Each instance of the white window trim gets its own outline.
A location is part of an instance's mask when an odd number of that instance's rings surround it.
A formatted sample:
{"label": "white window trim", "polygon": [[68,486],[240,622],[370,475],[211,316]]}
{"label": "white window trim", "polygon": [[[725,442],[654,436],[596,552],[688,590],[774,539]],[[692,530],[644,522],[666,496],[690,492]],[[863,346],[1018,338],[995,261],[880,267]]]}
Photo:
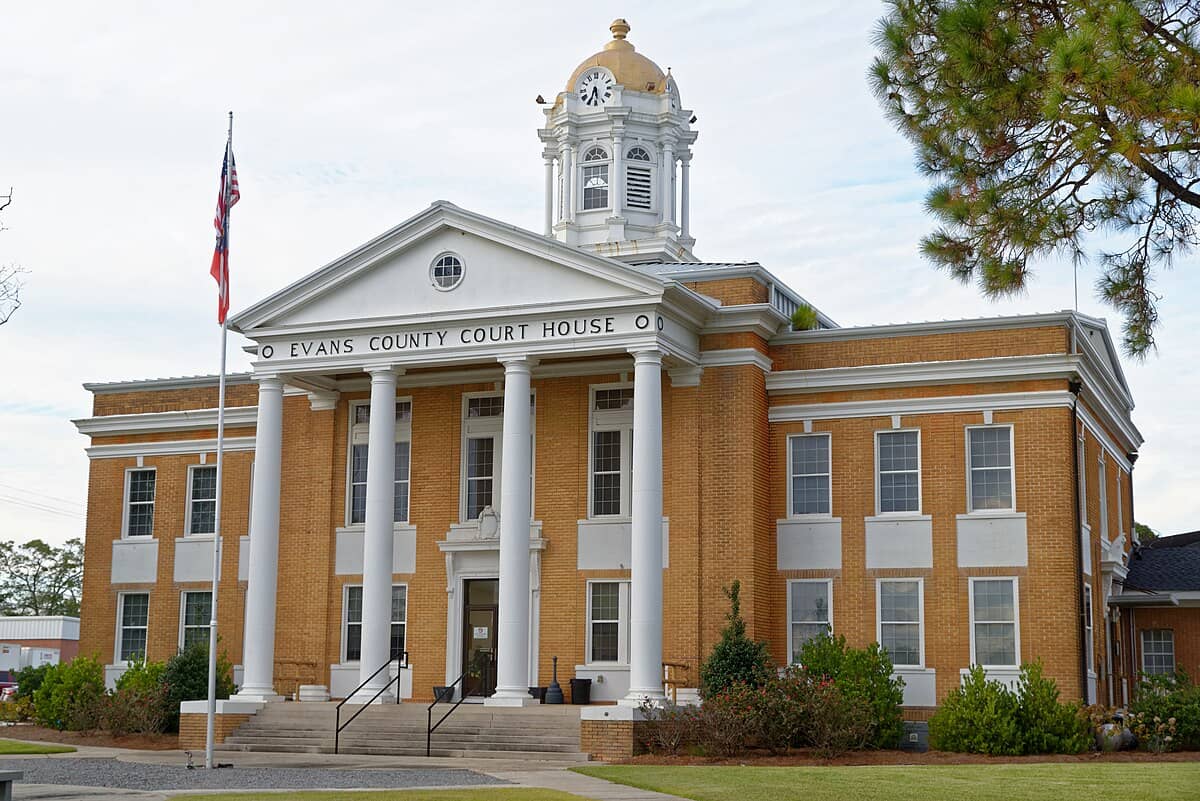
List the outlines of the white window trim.
{"label": "white window trim", "polygon": [[[147,595],[147,600],[146,647],[148,651],[149,639],[148,635],[150,618],[149,602],[151,593],[147,591],[139,591],[119,592],[117,596],[116,632],[114,644],[114,666],[128,666],[128,660],[121,659],[121,653],[124,625],[124,606],[126,597],[134,595]],[[143,653],[143,659],[147,655]]]}
{"label": "white window trim", "polygon": [[1098,519],[1101,542],[1107,544],[1110,540],[1108,505],[1107,473],[1105,451],[1101,447],[1097,470],[1099,479],[1098,496],[1099,514]]}
{"label": "white window trim", "polygon": [[[627,579],[590,579],[586,583],[585,646],[585,666],[629,666],[630,632],[630,591],[631,581]],[[618,630],[618,659],[614,661],[592,661],[592,584],[615,583],[619,585]]]}
{"label": "white window trim", "polygon": [[1147,671],[1146,635],[1151,632],[1166,631],[1171,633],[1171,653],[1172,673],[1175,673],[1176,661],[1176,653],[1174,633],[1174,629],[1158,628],[1151,629],[1142,629],[1139,631],[1138,646],[1141,652],[1140,665],[1140,672],[1144,675],[1168,675],[1157,673],[1152,674]]}
{"label": "white window trim", "polygon": [[897,665],[893,663],[895,669],[902,670],[922,669],[926,668],[925,643],[924,582],[922,577],[891,577],[876,579],[876,643],[882,643],[882,585],[889,583],[909,583],[916,582],[918,586],[918,608],[919,618],[918,622],[919,640],[919,663],[915,665]]}
{"label": "white window trim", "polygon": [[[1008,513],[1015,513],[1017,506],[1015,450],[1015,433],[1013,424],[1009,423],[1003,424],[971,425],[965,426],[964,443],[965,448],[966,480],[966,501],[968,514],[985,516]],[[1009,429],[1010,461],[1009,472],[1012,503],[1010,507],[1006,508],[974,509],[972,505],[971,480],[972,476],[972,468],[970,444],[970,431],[978,429],[993,429],[996,428],[1005,428]],[[998,469],[996,468],[980,468],[984,469]]]}
{"label": "white window trim", "polygon": [[[181,651],[184,648],[185,628],[188,628],[185,623],[186,604],[187,596],[193,593],[206,593],[210,595],[210,604],[211,602],[211,590],[205,589],[194,589],[180,591],[179,635],[178,638],[178,647]],[[211,622],[207,621],[201,626],[192,626],[189,628],[202,628],[208,630]]]}
{"label": "white window trim", "polygon": [[[351,660],[347,659],[348,635],[348,595],[351,588],[362,588],[363,584],[359,582],[342,584],[342,603],[341,607],[340,642],[339,658],[342,665],[357,665],[361,663],[361,659]],[[398,587],[404,587],[406,599],[405,608],[405,616],[403,621],[389,621],[389,650],[390,648],[390,626],[399,623],[405,626],[405,645],[407,650],[409,627],[407,611],[409,607],[407,590],[408,586],[406,582],[394,582],[391,586],[393,590]],[[356,625],[362,626],[361,620]],[[360,648],[362,640],[360,634]]]}
{"label": "white window trim", "polygon": [[[874,457],[875,510],[876,516],[901,518],[919,516],[923,514],[923,459],[921,429],[917,428],[908,428],[887,429],[875,431],[874,441],[875,452]],[[881,436],[901,433],[917,433],[917,493],[918,506],[916,510],[883,512],[881,506],[880,440]],[[907,471],[889,471],[894,473]]]}
{"label": "white window trim", "polygon": [[1082,527],[1087,527],[1087,493],[1086,489],[1087,473],[1086,450],[1086,429],[1077,437],[1077,446],[1078,484],[1079,505],[1080,513],[1080,522]]}
{"label": "white window trim", "polygon": [[[369,423],[364,425],[360,432],[356,435],[355,417],[357,407],[370,407],[370,399],[365,399],[350,402],[348,409],[348,423],[345,459],[344,528],[359,530],[365,528],[365,523],[352,523],[352,497],[353,449],[356,444],[368,444],[366,440],[369,436]],[[411,396],[396,396],[395,404],[406,402],[410,404],[410,415],[407,421],[396,420],[395,442],[409,442],[409,456],[408,507],[406,511],[406,521],[411,521],[412,481],[412,449],[411,422],[413,403]],[[253,481],[253,463],[251,469],[251,478]],[[397,526],[409,524],[396,522]],[[356,442],[356,436],[362,440]]]}
{"label": "white window trim", "polygon": [[[191,529],[193,505],[193,475],[196,469],[202,468],[216,470],[215,465],[196,463],[187,466],[184,530],[182,535],[186,538],[197,539],[213,538],[215,532],[191,533]],[[219,486],[216,492],[220,492]]]}
{"label": "white window trim", "polygon": [[[652,145],[635,140],[632,144],[625,146],[625,151],[622,159],[623,173],[621,185],[623,196],[620,200],[623,209],[635,213],[650,214],[656,212],[657,208],[658,181],[656,180],[658,165],[656,158],[656,148]],[[628,177],[630,166],[637,167],[646,167],[649,177],[649,191],[650,201],[649,208],[634,207],[629,205]],[[628,153],[636,147],[640,147],[648,153],[651,157],[649,161],[638,160],[629,158]]]}
{"label": "white window trim", "polygon": [[[832,437],[830,432],[813,432],[788,435],[786,451],[786,469],[787,483],[786,492],[787,514],[788,519],[801,520],[828,520],[833,518],[832,472],[833,460]],[[814,438],[825,437],[828,441],[828,448],[829,460],[827,478],[830,502],[828,512],[797,514],[793,513],[793,485],[795,475],[792,471],[792,449],[794,440],[802,438]]]}
{"label": "white window trim", "polygon": [[825,584],[827,588],[828,631],[832,636],[834,629],[834,602],[833,579],[789,579],[787,583],[786,601],[787,605],[786,613],[787,633],[787,662],[792,665],[793,645],[792,595],[794,586],[798,584]]}
{"label": "white window trim", "polygon": [[[620,522],[631,520],[633,410],[595,410],[597,391],[634,388],[633,382],[612,382],[591,385],[589,389],[588,402],[587,483],[587,519]],[[613,515],[594,515],[593,497],[594,493],[594,434],[601,431],[621,431],[621,480],[620,513]]]}
{"label": "white window trim", "polygon": [[[492,509],[500,514],[502,470],[503,414],[493,418],[468,418],[468,403],[470,399],[484,397],[504,397],[503,390],[467,392],[462,393],[460,416],[459,523],[471,523],[475,521],[467,518],[468,439],[494,437],[493,462]],[[531,455],[530,496],[530,522],[536,519],[536,477],[537,443],[536,428],[537,391],[531,387],[530,416]]]}
{"label": "white window trim", "polygon": [[1020,600],[1019,577],[1013,576],[979,576],[968,578],[969,632],[970,656],[970,665],[977,665],[976,658],[974,585],[976,581],[1011,581],[1013,590],[1014,620],[1013,618],[1015,647],[1014,652],[1016,664],[1010,665],[979,665],[987,669],[1004,669],[1019,670],[1021,659],[1020,612]]}
{"label": "white window trim", "polygon": [[[131,473],[136,472],[151,471],[155,473],[155,497],[151,503],[152,507],[157,507],[157,468],[153,466],[127,467],[124,473],[124,484],[122,506],[121,539],[150,540],[155,538],[154,530],[157,525],[157,516],[155,518],[149,535],[130,535],[128,530],[129,526],[129,515],[131,480]],[[155,514],[158,509],[154,508]]]}
{"label": "white window trim", "polygon": [[1086,582],[1082,586],[1084,606],[1085,643],[1087,662],[1087,670],[1091,673],[1095,673],[1095,642],[1093,596],[1092,587]]}

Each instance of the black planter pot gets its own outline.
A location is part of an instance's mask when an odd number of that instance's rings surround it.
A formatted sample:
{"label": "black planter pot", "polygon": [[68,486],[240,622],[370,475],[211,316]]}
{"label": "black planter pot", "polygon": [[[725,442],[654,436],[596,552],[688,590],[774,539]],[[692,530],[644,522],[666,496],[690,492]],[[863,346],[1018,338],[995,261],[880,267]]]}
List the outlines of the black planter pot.
{"label": "black planter pot", "polygon": [[453,701],[453,692],[452,688],[445,686],[438,686],[434,685],[433,689],[435,701]]}

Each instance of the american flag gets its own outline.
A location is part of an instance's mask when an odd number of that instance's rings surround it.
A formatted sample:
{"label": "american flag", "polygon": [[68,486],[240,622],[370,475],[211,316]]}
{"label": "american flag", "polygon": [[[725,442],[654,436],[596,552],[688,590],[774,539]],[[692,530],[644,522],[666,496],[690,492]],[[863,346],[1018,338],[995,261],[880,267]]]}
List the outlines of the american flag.
{"label": "american flag", "polygon": [[210,272],[213,278],[217,281],[219,289],[218,306],[218,324],[224,324],[229,307],[229,232],[230,210],[240,198],[236,169],[230,139],[227,144],[222,165],[220,185],[214,222],[216,233],[216,242]]}

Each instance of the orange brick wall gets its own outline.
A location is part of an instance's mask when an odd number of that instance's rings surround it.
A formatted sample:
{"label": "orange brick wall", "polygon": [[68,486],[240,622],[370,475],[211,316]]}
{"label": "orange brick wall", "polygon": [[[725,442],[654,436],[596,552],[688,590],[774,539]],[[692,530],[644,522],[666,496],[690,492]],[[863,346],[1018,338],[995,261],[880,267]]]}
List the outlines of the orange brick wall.
{"label": "orange brick wall", "polygon": [[769,299],[769,289],[755,278],[746,277],[744,278],[733,278],[694,282],[682,282],[685,287],[719,301],[723,306],[767,303]]}
{"label": "orange brick wall", "polygon": [[[206,714],[190,713],[180,714],[179,733],[179,748],[187,750],[205,749],[207,740],[207,718]],[[214,742],[218,744],[223,743],[228,735],[250,719],[251,715],[247,714],[217,714],[214,720]]]}

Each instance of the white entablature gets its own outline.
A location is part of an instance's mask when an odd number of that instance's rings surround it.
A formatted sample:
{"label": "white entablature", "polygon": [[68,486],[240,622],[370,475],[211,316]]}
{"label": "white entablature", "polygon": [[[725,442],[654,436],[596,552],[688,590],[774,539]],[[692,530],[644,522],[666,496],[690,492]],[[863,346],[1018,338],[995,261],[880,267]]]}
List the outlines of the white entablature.
{"label": "white entablature", "polygon": [[668,369],[699,365],[699,334],[718,310],[717,304],[674,281],[652,276],[618,261],[601,257],[439,201],[409,220],[237,315],[231,325],[257,343],[255,373],[317,376],[381,366],[420,367],[489,362],[515,353],[534,358],[591,357],[653,349],[662,352]]}
{"label": "white entablature", "polygon": [[630,26],[621,18],[609,26],[614,38],[601,50],[579,64],[564,89],[545,110],[547,126],[539,130],[545,169],[545,234],[565,243],[628,262],[694,262],[690,224],[689,170],[692,145],[698,136],[690,127],[694,112],[683,108],[674,77],[637,51],[625,38]]}

